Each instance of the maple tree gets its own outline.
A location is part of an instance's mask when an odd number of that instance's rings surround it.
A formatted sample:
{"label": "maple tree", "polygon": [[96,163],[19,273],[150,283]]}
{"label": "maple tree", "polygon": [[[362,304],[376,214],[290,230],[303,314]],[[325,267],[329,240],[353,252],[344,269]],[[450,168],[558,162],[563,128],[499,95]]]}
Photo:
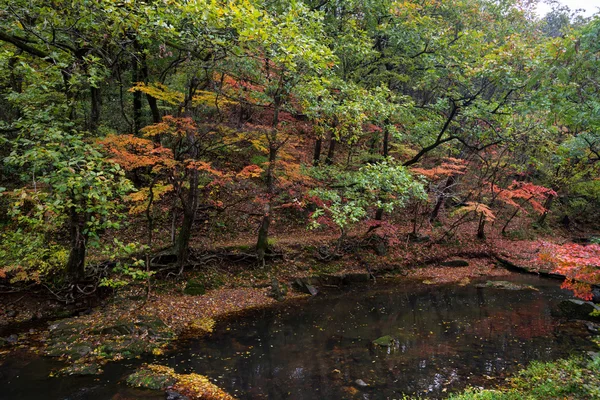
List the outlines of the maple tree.
{"label": "maple tree", "polygon": [[571,243],[561,245],[550,243],[543,243],[539,256],[542,261],[548,262],[553,265],[553,272],[567,277],[562,286],[562,287],[573,291],[576,296],[586,300],[593,300],[592,286],[600,284],[600,245],[596,244],[583,245]]}

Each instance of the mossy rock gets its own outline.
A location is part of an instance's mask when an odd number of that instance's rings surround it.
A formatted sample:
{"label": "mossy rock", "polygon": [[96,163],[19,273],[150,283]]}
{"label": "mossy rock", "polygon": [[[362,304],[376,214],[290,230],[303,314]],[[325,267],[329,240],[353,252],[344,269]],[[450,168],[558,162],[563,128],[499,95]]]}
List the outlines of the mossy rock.
{"label": "mossy rock", "polygon": [[194,279],[192,279],[187,282],[185,289],[184,287],[184,294],[192,296],[196,296],[203,295],[206,293],[206,288],[204,283]]}
{"label": "mossy rock", "polygon": [[60,370],[57,375],[58,376],[75,375],[80,376],[99,375],[103,373],[102,367],[99,363],[95,362],[76,362]]}
{"label": "mossy rock", "polygon": [[174,385],[177,381],[176,377],[171,372],[167,371],[153,370],[154,369],[143,368],[128,376],[126,380],[127,384],[131,386],[155,390],[163,390]]}
{"label": "mossy rock", "polygon": [[373,341],[372,343],[379,346],[384,347],[390,347],[394,346],[397,342],[397,340],[391,336],[390,335],[386,335],[379,338]]}

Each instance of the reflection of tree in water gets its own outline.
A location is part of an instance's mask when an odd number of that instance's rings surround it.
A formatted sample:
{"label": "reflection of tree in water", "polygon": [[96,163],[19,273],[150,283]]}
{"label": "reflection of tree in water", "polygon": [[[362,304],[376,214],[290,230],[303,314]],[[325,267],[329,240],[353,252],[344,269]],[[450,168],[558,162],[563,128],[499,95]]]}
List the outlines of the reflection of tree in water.
{"label": "reflection of tree in water", "polygon": [[[262,311],[242,321],[230,324],[231,331],[222,334],[218,341],[207,340],[203,345],[217,347],[221,359],[209,362],[212,375],[223,375],[220,385],[242,399],[329,399],[350,398],[353,392],[368,393],[371,399],[398,397],[401,392],[440,396],[443,390],[455,390],[468,384],[491,384],[485,376],[499,377],[534,359],[546,360],[566,355],[573,343],[560,341],[560,337],[554,335],[555,322],[550,316],[548,303],[549,295],[537,292],[514,292],[450,286],[418,287],[408,285],[401,287],[374,287],[337,295],[313,298],[303,306],[287,308],[277,312]],[[387,334],[398,340],[392,348],[379,348],[370,342]],[[356,379],[362,379],[370,385],[366,388],[357,388]],[[206,372],[206,368],[198,368],[198,373]]]}

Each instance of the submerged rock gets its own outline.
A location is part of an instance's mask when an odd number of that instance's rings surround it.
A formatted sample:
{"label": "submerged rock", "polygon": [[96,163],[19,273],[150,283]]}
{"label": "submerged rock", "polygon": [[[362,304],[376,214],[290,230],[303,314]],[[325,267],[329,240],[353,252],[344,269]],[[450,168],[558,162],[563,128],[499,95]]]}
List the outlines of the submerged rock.
{"label": "submerged rock", "polygon": [[369,386],[364,380],[360,379],[357,379],[353,382],[359,387],[364,388]]}
{"label": "submerged rock", "polygon": [[397,339],[396,339],[391,336],[387,335],[379,338],[371,342],[373,343],[373,344],[384,347],[390,347],[394,346],[397,342]]}
{"label": "submerged rock", "polygon": [[189,400],[189,398],[175,391],[171,390],[167,390],[165,393],[166,397],[165,396],[165,400]]}

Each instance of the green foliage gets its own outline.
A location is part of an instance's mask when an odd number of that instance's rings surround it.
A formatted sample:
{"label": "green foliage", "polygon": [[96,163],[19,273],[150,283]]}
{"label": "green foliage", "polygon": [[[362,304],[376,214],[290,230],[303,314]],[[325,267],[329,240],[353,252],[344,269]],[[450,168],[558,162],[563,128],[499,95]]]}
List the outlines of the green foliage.
{"label": "green foliage", "polygon": [[320,186],[312,190],[310,194],[317,199],[318,208],[312,215],[312,227],[317,227],[321,224],[320,220],[321,216],[329,219],[343,232],[350,226],[366,218],[368,208],[380,208],[387,212],[403,207],[412,199],[422,199],[426,198],[423,184],[415,179],[407,170],[392,159],[374,164],[369,164],[356,171],[345,171],[332,167],[325,167],[315,168],[310,172],[312,176],[322,182]]}
{"label": "green foliage", "polygon": [[116,289],[135,283],[146,282],[154,273],[154,271],[147,271],[144,259],[137,256],[148,250],[146,246],[135,243],[125,244],[114,238],[112,245],[105,247],[104,252],[107,257],[111,259],[118,259],[115,265],[112,269],[112,274],[107,277],[103,277],[100,281],[99,285]]}
{"label": "green foliage", "polygon": [[506,389],[492,390],[467,389],[463,394],[449,396],[453,400],[496,400],[547,399],[593,399],[600,398],[600,358],[589,361],[579,358],[571,358],[564,360],[544,363],[540,362],[533,362],[516,376],[510,380],[510,387]]}

